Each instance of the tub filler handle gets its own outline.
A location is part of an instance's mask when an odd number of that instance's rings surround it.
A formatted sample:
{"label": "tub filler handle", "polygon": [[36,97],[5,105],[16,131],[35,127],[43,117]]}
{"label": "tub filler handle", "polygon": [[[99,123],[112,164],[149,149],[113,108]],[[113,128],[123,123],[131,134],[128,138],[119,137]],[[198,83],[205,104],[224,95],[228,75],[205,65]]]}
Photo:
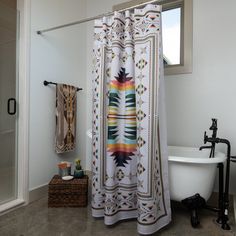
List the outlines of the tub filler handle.
{"label": "tub filler handle", "polygon": [[[212,137],[210,138],[216,138],[217,136],[217,131],[218,129],[217,124],[217,120],[216,118],[212,118],[212,123],[210,128],[208,129],[212,131]],[[211,149],[211,151],[209,157],[209,158],[213,158],[215,154],[215,144],[217,143],[213,142],[212,142],[210,146],[203,146],[199,148],[200,152],[202,149],[209,149],[207,148]],[[204,144],[208,143],[207,142],[208,136],[206,135],[206,131],[204,134]]]}

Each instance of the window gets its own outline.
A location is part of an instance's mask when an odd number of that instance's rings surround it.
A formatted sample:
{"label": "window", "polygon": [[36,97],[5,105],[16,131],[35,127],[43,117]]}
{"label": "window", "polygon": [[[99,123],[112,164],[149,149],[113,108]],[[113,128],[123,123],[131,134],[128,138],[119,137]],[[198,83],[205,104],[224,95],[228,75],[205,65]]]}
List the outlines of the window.
{"label": "window", "polygon": [[180,49],[181,35],[181,8],[179,7],[177,8],[172,9],[164,11],[163,10],[162,19],[162,25],[163,45],[163,52],[164,62],[165,66],[172,65],[178,65],[181,63],[180,60],[180,53],[181,47]]}
{"label": "window", "polygon": [[[164,68],[165,75],[183,74],[192,72],[192,0],[161,0],[163,9],[162,18],[163,47],[163,53],[165,69]],[[113,6],[113,10],[118,10],[130,7],[141,3],[150,2],[150,0],[132,0],[134,1],[127,2]]]}

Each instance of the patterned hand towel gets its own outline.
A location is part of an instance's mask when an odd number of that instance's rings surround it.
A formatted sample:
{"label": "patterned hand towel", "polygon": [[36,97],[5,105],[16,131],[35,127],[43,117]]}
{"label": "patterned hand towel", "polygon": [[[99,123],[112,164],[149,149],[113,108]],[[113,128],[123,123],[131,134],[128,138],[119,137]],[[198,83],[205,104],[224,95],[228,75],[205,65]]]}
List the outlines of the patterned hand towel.
{"label": "patterned hand towel", "polygon": [[77,101],[76,97],[76,93],[77,89],[73,86],[62,84],[57,84],[56,89],[56,132],[55,149],[56,153],[62,153],[74,150],[75,149],[76,137],[76,101]]}

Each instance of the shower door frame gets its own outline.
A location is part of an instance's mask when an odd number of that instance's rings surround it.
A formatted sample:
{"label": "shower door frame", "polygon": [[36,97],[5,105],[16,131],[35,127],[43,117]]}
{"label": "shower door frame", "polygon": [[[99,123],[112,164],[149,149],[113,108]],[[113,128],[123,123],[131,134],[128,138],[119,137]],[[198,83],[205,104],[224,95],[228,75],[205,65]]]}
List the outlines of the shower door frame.
{"label": "shower door frame", "polygon": [[19,105],[17,117],[18,121],[18,134],[17,140],[18,144],[17,155],[17,186],[16,199],[6,203],[0,205],[0,215],[5,213],[20,206],[28,204],[29,198],[29,186],[28,182],[29,176],[29,145],[29,137],[28,133],[29,129],[29,69],[30,47],[30,0],[17,0],[17,9],[19,13],[19,20],[18,27],[20,28],[18,31],[16,40],[18,43],[17,63],[18,69],[18,87],[18,103]]}

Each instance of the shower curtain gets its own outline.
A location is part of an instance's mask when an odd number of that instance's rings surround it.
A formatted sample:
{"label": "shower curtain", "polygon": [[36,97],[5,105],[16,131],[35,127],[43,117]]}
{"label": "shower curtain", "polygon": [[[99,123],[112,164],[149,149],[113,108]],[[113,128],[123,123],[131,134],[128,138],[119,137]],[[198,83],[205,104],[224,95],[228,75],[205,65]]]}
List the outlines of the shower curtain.
{"label": "shower curtain", "polygon": [[92,216],[97,217],[103,217],[107,226],[124,219],[137,218],[138,232],[142,234],[151,234],[168,224],[171,220],[170,201],[168,185],[168,163],[166,135],[163,78],[163,66],[161,36],[161,7],[156,5],[148,5],[142,9],[135,9],[133,13],[127,11],[123,13],[115,12],[112,17],[105,17],[95,22],[93,71],[94,75],[93,84],[93,159],[92,166],[93,170],[92,189]]}

